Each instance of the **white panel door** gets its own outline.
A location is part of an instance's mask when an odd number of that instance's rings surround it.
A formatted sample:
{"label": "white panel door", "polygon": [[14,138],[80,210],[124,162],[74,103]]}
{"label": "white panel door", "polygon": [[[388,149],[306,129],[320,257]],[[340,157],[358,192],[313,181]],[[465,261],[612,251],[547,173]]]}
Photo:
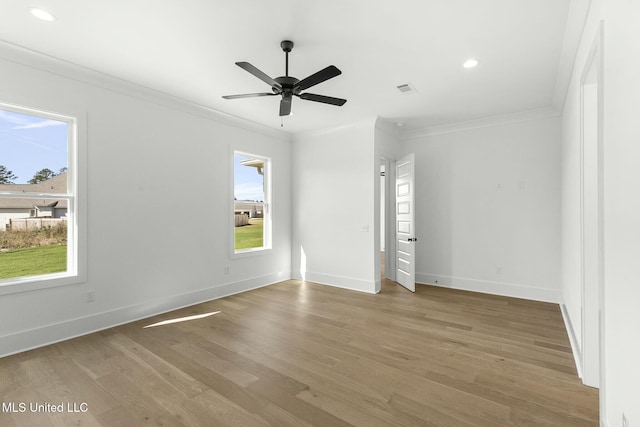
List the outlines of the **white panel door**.
{"label": "white panel door", "polygon": [[414,185],[414,154],[412,153],[404,157],[396,162],[396,180],[395,184],[396,198],[396,279],[398,283],[415,293],[415,221],[414,196],[415,192]]}

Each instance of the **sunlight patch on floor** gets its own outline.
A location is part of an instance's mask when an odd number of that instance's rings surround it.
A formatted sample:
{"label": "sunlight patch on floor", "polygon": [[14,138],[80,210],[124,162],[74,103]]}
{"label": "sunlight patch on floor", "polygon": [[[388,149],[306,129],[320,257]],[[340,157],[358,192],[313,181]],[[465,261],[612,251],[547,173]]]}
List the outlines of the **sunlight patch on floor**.
{"label": "sunlight patch on floor", "polygon": [[159,326],[177,323],[194,320],[205,318],[219,313],[222,311],[215,311],[217,312],[204,313],[204,314],[189,316],[178,318],[165,320],[157,323],[145,326],[142,328],[149,328]]}

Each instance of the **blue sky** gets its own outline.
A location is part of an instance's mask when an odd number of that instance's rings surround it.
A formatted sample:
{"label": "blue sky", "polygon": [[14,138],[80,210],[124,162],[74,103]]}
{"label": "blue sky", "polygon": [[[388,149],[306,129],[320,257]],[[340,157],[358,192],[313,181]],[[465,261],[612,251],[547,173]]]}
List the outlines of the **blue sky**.
{"label": "blue sky", "polygon": [[68,127],[67,123],[0,109],[0,163],[18,177],[12,181],[17,184],[23,184],[30,180],[37,171],[48,168],[57,173],[62,168],[67,166],[67,149]]}
{"label": "blue sky", "polygon": [[234,180],[235,186],[234,197],[238,200],[264,201],[263,184],[263,177],[259,175],[255,167],[244,166],[239,163],[252,157],[250,157],[235,155],[234,162]]}

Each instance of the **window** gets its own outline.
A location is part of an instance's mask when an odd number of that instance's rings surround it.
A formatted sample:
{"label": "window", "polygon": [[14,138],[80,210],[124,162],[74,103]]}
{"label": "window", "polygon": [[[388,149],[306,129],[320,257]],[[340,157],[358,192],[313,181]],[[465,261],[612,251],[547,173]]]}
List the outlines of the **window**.
{"label": "window", "polygon": [[77,275],[77,216],[75,151],[77,122],[75,118],[0,103],[0,197],[0,290],[5,291],[8,285],[20,283],[54,280]]}
{"label": "window", "polygon": [[234,152],[234,161],[233,165],[234,177],[233,189],[234,197],[234,223],[233,243],[234,253],[250,253],[271,248],[270,229],[271,229],[269,184],[270,170],[270,159],[246,153]]}

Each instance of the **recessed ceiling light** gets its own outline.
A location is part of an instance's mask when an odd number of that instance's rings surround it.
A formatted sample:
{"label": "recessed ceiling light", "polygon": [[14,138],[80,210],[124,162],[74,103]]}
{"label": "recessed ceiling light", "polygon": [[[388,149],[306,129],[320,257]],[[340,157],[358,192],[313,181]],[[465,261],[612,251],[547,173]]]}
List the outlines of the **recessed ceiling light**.
{"label": "recessed ceiling light", "polygon": [[463,67],[466,68],[472,68],[477,66],[478,64],[478,60],[474,59],[469,59],[463,63]]}
{"label": "recessed ceiling light", "polygon": [[30,8],[30,13],[37,18],[42,20],[45,21],[50,22],[55,20],[55,17],[49,12],[45,10],[38,8],[32,7],[34,8]]}

